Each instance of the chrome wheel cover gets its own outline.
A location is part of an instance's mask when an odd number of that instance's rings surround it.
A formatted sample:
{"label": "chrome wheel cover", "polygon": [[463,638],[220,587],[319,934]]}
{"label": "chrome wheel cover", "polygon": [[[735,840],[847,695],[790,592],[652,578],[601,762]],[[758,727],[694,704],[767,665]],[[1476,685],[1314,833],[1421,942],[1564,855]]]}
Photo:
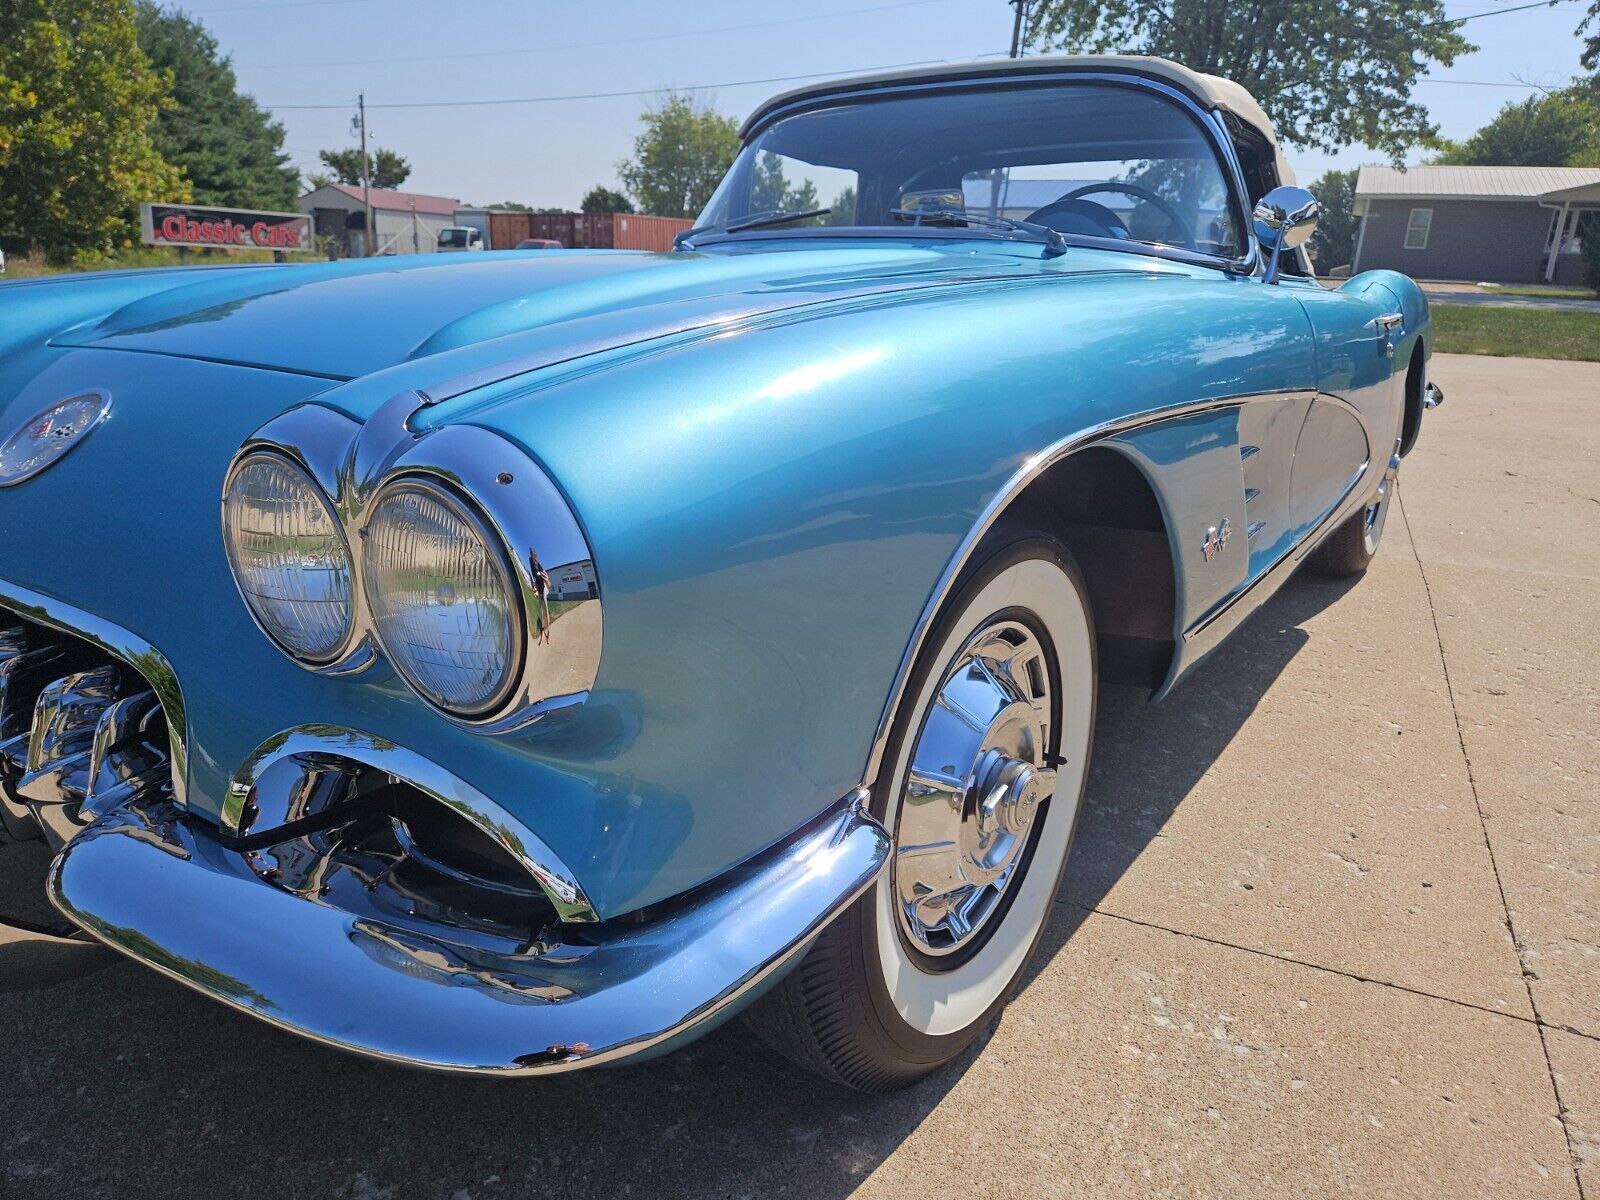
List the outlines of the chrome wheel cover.
{"label": "chrome wheel cover", "polygon": [[1049,666],[1039,636],[1018,621],[1001,619],[986,624],[969,638],[947,670],[916,738],[899,807],[891,882],[900,929],[917,951],[934,956],[950,955],[971,946],[995,916],[1019,872],[1042,805],[1053,793],[1057,774],[1050,762],[1053,700]]}

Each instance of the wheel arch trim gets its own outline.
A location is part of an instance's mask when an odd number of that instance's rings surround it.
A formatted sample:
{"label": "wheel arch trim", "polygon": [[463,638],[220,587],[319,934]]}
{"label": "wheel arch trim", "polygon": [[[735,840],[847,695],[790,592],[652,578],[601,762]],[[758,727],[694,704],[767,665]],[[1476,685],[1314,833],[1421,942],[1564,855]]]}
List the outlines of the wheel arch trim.
{"label": "wheel arch trim", "polygon": [[[1120,434],[1167,421],[1240,406],[1250,401],[1303,393],[1306,389],[1274,389],[1154,407],[1082,428],[1022,457],[1020,464],[989,499],[943,568],[914,625],[874,732],[862,776],[862,785],[871,788],[882,769],[891,727],[917,660],[940,613],[986,536],[996,527],[1021,496],[1048,471],[1079,451],[1104,443]],[[1180,588],[1185,569],[1176,539],[1180,536],[1163,504],[1168,539],[1172,544],[1175,581]],[[1140,471],[1160,502],[1164,489],[1131,454],[1113,446]],[[1173,629],[1174,642],[1182,643],[1183,629]]]}

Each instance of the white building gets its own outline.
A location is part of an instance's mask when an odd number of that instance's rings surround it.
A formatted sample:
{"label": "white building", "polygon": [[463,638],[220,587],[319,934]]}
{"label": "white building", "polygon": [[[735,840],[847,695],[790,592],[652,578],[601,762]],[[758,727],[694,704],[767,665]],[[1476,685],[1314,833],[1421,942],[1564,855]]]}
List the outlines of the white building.
{"label": "white building", "polygon": [[[371,188],[369,192],[377,238],[376,251],[380,254],[436,253],[439,231],[454,224],[458,199],[386,189]],[[360,186],[334,183],[300,196],[297,209],[312,216],[316,235],[336,239],[344,256],[366,255],[364,195]]]}

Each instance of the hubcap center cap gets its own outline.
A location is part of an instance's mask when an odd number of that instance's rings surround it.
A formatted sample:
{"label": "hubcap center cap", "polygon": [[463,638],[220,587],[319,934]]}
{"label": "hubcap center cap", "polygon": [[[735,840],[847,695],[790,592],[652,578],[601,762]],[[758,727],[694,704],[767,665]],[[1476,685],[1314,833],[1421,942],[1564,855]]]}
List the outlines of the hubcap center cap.
{"label": "hubcap center cap", "polygon": [[987,832],[1001,832],[1017,837],[1025,835],[1031,827],[1039,805],[1054,790],[1055,774],[1053,769],[1041,767],[1020,759],[1000,757],[990,771],[988,779],[983,787],[980,805],[980,830]]}

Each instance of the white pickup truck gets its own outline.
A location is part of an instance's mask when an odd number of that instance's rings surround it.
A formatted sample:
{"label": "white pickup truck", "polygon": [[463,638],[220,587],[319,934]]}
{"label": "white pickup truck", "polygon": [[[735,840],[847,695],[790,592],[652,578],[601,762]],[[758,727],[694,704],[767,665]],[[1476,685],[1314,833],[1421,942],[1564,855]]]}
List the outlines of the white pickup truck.
{"label": "white pickup truck", "polygon": [[487,247],[483,232],[477,228],[462,226],[454,226],[441,229],[438,236],[438,251],[484,251]]}

